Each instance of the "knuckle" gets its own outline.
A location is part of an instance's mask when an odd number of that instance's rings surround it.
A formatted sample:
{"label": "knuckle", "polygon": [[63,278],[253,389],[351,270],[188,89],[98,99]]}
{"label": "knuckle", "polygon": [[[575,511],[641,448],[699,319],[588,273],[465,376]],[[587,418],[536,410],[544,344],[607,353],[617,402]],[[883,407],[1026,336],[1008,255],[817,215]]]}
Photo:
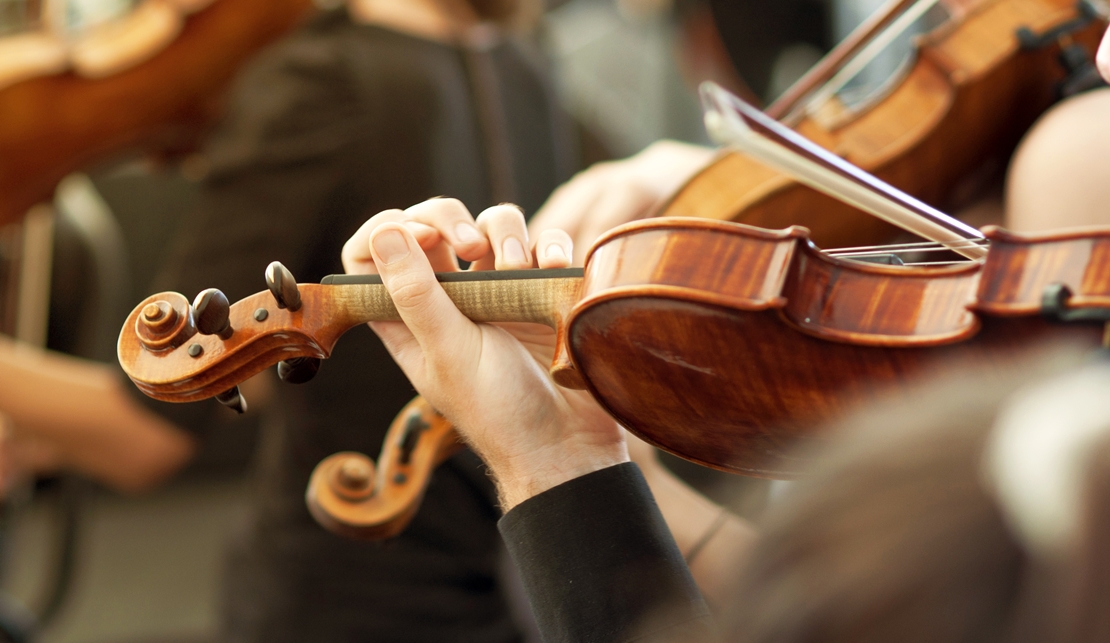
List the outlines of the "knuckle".
{"label": "knuckle", "polygon": [[388,209],[378,213],[369,219],[368,223],[373,227],[382,223],[393,221],[401,221],[405,219],[405,215],[403,211],[398,209]]}
{"label": "knuckle", "polygon": [[451,197],[445,197],[435,200],[441,204],[442,212],[445,216],[470,219],[472,218],[467,208],[459,199]]}
{"label": "knuckle", "polygon": [[454,220],[460,218],[470,219],[469,212],[463,203],[456,198],[446,197],[437,197],[409,207],[404,213],[407,219],[430,225]]}
{"label": "knuckle", "polygon": [[479,214],[478,221],[491,228],[501,230],[525,227],[525,219],[523,211],[517,206],[512,204],[501,204],[503,205],[493,206],[485,210]]}
{"label": "knuckle", "polygon": [[415,310],[430,304],[430,298],[438,284],[434,280],[412,279],[410,280],[394,281],[390,286],[389,291],[394,304],[398,309]]}

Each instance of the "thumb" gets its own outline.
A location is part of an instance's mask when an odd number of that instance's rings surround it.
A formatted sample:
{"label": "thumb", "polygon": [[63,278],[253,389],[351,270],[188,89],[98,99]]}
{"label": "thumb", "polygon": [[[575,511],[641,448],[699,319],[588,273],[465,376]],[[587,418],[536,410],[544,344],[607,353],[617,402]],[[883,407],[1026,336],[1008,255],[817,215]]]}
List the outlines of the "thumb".
{"label": "thumb", "polygon": [[425,358],[440,361],[445,357],[451,356],[460,344],[468,339],[468,335],[480,333],[478,327],[460,312],[437,281],[428,259],[409,230],[397,223],[385,223],[371,234],[370,245],[374,262],[402,320],[425,353]]}

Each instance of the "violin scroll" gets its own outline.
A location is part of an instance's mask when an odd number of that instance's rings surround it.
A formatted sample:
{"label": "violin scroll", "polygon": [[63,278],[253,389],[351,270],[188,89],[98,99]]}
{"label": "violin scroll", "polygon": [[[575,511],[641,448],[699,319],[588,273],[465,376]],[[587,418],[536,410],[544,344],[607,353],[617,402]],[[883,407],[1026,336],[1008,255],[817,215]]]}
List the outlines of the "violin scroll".
{"label": "violin scroll", "polygon": [[306,505],[318,523],[334,533],[362,540],[379,540],[395,536],[404,530],[418,510],[427,486],[436,467],[463,447],[453,426],[421,397],[417,397],[404,408],[394,421],[387,434],[376,466],[370,458],[360,453],[346,452],[337,453],[320,462],[312,474],[306,494]]}
{"label": "violin scroll", "polygon": [[157,352],[180,346],[197,332],[192,309],[187,299],[178,293],[163,293],[150,297],[139,305],[133,328],[144,349]]}

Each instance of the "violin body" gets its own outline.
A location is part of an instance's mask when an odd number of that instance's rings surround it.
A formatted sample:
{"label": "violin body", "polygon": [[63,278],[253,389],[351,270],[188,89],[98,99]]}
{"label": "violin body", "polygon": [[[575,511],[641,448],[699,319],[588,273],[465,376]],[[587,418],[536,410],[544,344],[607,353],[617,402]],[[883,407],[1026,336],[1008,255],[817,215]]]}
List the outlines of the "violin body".
{"label": "violin body", "polygon": [[888,394],[937,361],[956,357],[1005,367],[1007,356],[1035,342],[1060,337],[1097,348],[1103,331],[1099,324],[1053,324],[1041,316],[1043,292],[1052,284],[1066,284],[1073,294],[1068,309],[1110,308],[1110,230],[1025,238],[994,229],[986,262],[929,268],[876,265],[838,259],[818,251],[800,227],[777,231],[705,221],[656,220],[616,229],[598,242],[588,258],[582,296],[567,322],[567,342],[573,362],[592,394],[614,417],[642,439],[686,459],[723,470],[764,477],[792,477],[802,467],[789,459],[800,440],[817,436],[821,425],[870,399],[878,390]]}
{"label": "violin body", "polygon": [[[1075,0],[981,0],[947,4],[957,17],[917,39],[917,56],[903,78],[872,105],[854,114],[834,98],[812,113],[798,111],[800,93],[772,105],[766,112],[815,142],[924,202],[947,209],[966,201],[982,183],[1001,171],[1023,134],[1055,100],[1055,86],[1065,76],[1056,59],[1056,47],[1022,51],[1015,32],[1024,26],[1039,34],[1077,17]],[[883,243],[897,235],[896,229],[742,155],[728,152],[690,181],[661,211],[661,216],[684,216],[735,221],[770,229],[799,225],[810,229],[813,242],[824,248]],[[1097,20],[1072,37],[1093,52],[1106,25]]]}
{"label": "violin body", "polygon": [[[1041,315],[1045,289],[1061,283],[1073,293],[1061,306],[1071,312],[1110,308],[1110,230],[1024,237],[993,229],[986,262],[938,267],[885,266],[833,258],[814,247],[801,227],[770,231],[734,223],[687,219],[654,219],[619,227],[602,238],[589,253],[583,279],[568,271],[520,271],[555,274],[546,280],[493,273],[453,273],[465,279],[444,286],[463,313],[478,321],[529,321],[551,325],[560,338],[551,371],[561,385],[587,389],[616,419],[641,438],[681,457],[719,469],[758,476],[792,477],[801,467],[789,459],[798,441],[818,435],[821,425],[871,398],[876,391],[896,388],[936,361],[957,356],[1005,366],[1007,355],[1036,341],[1062,337],[1097,348],[1103,331],[1098,323],[1049,323]],[[346,277],[329,284],[301,284],[298,310],[281,309],[266,290],[229,307],[230,337],[197,334],[193,310],[183,296],[167,292],[147,298],[129,317],[119,339],[119,359],[126,373],[148,395],[172,402],[211,398],[280,360],[300,356],[327,357],[343,331],[367,321],[398,319],[384,286],[370,278]]]}
{"label": "violin body", "polygon": [[242,64],[254,53],[295,26],[312,9],[312,0],[216,0],[208,7],[187,18],[180,33],[169,45],[145,62],[105,78],[85,78],[73,72],[41,76],[0,88],[0,224],[20,219],[31,206],[50,199],[58,182],[66,175],[128,148],[144,147],[173,152],[191,147],[215,116],[214,104]]}

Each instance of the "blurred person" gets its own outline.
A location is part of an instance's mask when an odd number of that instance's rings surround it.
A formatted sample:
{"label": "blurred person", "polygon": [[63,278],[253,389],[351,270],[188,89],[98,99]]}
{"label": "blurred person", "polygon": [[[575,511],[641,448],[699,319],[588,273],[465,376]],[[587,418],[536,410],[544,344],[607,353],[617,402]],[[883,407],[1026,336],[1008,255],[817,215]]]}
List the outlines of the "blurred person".
{"label": "blurred person", "polygon": [[[403,321],[371,324],[418,390],[454,423],[491,468],[505,513],[499,526],[527,588],[544,640],[605,641],[1096,641],[1110,634],[1104,529],[1107,518],[1103,497],[1110,492],[1110,364],[1071,350],[1040,352],[990,370],[959,363],[914,394],[902,394],[836,426],[806,475],[766,517],[756,548],[736,567],[738,592],[721,606],[719,623],[711,617],[615,422],[584,392],[559,388],[547,375],[556,337],[550,330],[524,324],[474,324],[455,308],[432,274],[457,268],[444,250],[453,244],[445,233],[466,216],[455,204],[434,201],[373,216],[346,244],[342,258],[349,274],[380,273]],[[477,263],[504,267],[504,243],[529,239],[522,223],[504,206],[482,212],[490,251]],[[531,240],[539,268],[565,267],[572,253],[570,236],[559,230],[545,230]],[[411,220],[423,224],[413,235]]]}
{"label": "blurred person", "polygon": [[908,397],[901,396],[837,424],[833,446],[820,452],[815,465],[764,518],[760,540],[743,571],[736,608],[721,624],[727,639],[753,641],[1100,641],[1110,635],[1110,584],[1105,566],[1106,499],[1110,486],[1110,362],[1058,345],[1029,351],[1004,372],[963,364],[952,365]]}
{"label": "blurred person", "polygon": [[[1110,224],[1105,205],[1110,196],[1108,174],[1100,161],[1110,143],[1110,132],[1105,115],[1110,111],[1110,89],[1100,88],[1079,94],[1061,102],[1043,114],[1022,139],[1007,171],[1005,202],[1006,227],[1017,232],[1035,232],[1057,229]],[[1110,31],[1106,31],[1096,54],[1095,64],[1104,81],[1110,82]]]}

